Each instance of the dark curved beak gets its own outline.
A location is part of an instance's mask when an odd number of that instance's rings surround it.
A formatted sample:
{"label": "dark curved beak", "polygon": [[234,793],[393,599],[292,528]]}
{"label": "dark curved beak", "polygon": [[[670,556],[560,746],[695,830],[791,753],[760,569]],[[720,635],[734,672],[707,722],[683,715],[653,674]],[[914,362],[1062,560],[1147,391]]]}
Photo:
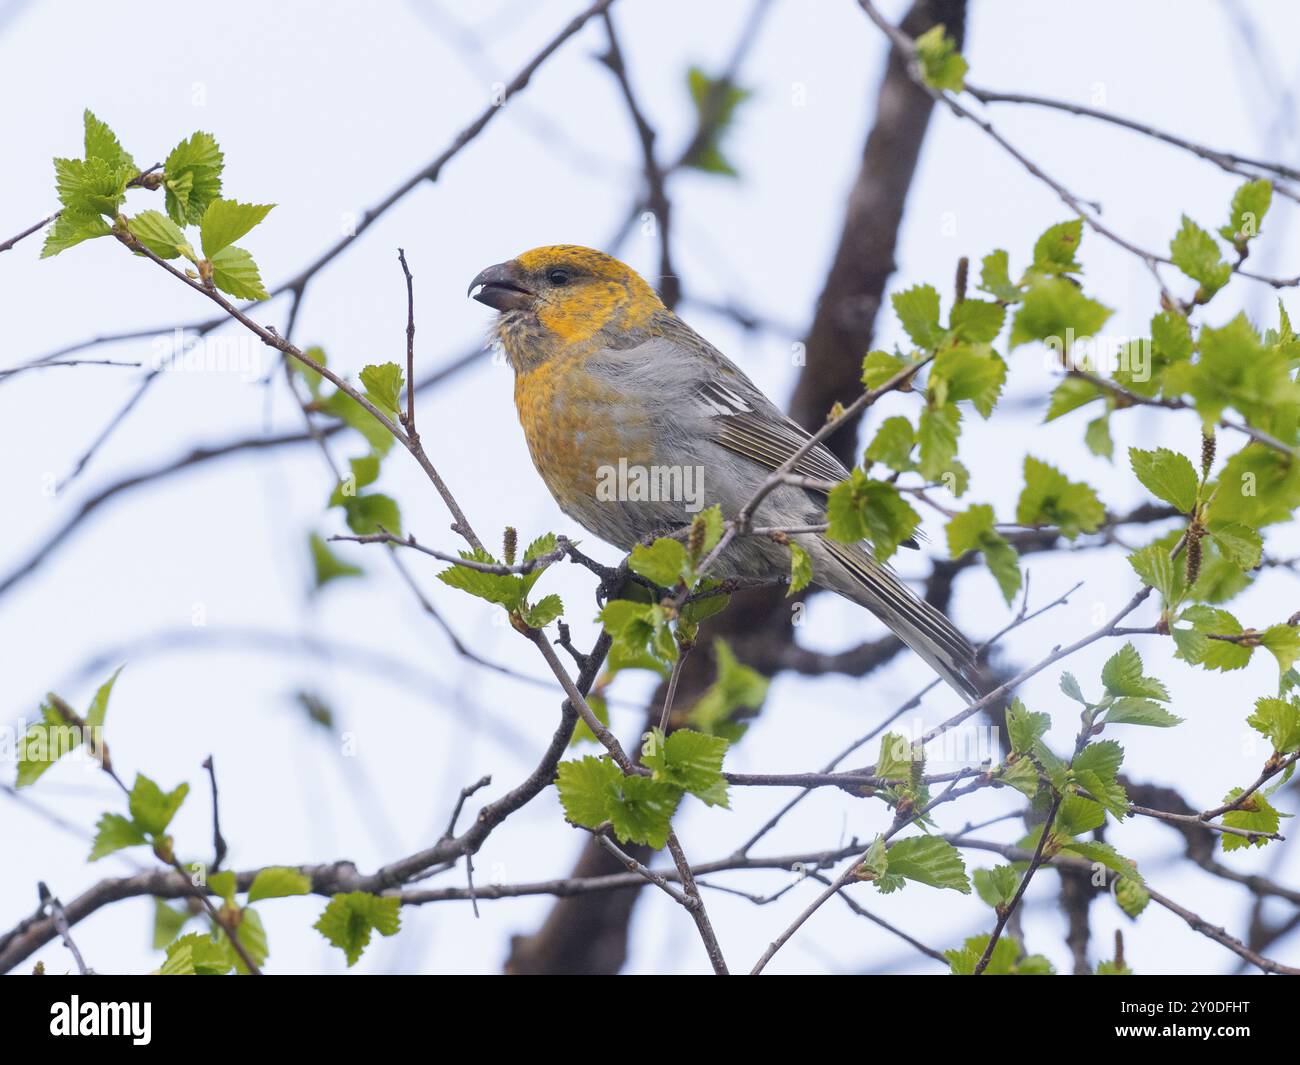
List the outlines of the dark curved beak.
{"label": "dark curved beak", "polygon": [[523,272],[515,259],[486,268],[471,281],[467,295],[473,293],[476,286],[480,290],[472,296],[476,301],[501,311],[531,307],[534,295],[524,284]]}

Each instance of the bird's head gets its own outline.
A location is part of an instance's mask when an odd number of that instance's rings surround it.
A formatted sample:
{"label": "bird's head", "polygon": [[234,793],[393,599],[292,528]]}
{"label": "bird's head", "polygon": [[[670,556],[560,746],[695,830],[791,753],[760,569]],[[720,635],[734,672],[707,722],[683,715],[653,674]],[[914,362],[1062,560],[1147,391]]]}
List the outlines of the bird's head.
{"label": "bird's head", "polygon": [[564,350],[576,351],[589,346],[623,345],[628,337],[640,334],[664,305],[644,279],[626,264],[600,251],[575,245],[556,245],[537,248],[479,272],[468,289],[476,300],[500,311],[496,332],[517,367],[541,362]]}

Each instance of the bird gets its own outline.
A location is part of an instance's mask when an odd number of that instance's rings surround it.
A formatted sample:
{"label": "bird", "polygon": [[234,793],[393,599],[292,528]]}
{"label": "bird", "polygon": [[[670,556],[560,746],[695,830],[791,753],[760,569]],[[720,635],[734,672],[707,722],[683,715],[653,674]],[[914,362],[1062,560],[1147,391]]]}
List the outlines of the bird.
{"label": "bird", "polygon": [[[588,531],[623,551],[690,524],[703,505],[719,505],[724,518],[733,519],[770,475],[808,443],[810,433],[788,417],[736,365],[674,313],[636,271],[611,255],[575,244],[538,247],[480,271],[466,294],[498,312],[491,333],[514,370],[514,401],[532,461],[561,510]],[[917,596],[891,569],[874,558],[869,543],[840,543],[814,531],[789,534],[810,556],[813,582],[868,609],[969,703],[980,698],[979,672],[973,647],[945,615]],[[734,538],[714,563],[712,577],[773,580],[790,573],[789,549],[766,535]],[[782,482],[763,499],[751,516],[755,526],[796,529],[825,523],[826,495],[817,489]],[[831,451],[817,443],[791,469],[816,484],[839,483],[850,473]]]}

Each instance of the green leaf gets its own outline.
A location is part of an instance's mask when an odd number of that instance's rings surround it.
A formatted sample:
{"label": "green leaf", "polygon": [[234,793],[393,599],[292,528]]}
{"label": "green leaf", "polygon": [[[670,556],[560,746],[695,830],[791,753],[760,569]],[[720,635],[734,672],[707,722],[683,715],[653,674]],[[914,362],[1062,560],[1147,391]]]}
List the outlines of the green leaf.
{"label": "green leaf", "polygon": [[1230,457],[1217,481],[1217,490],[1209,510],[1210,523],[1235,522],[1254,528],[1290,520],[1293,512],[1300,504],[1300,464],[1262,445],[1251,444]]}
{"label": "green leaf", "polygon": [[1231,276],[1231,265],[1222,259],[1220,248],[1212,236],[1184,214],[1180,229],[1171,242],[1170,249],[1171,258],[1175,266],[1186,275],[1199,283],[1201,300],[1207,299],[1225,285]]}
{"label": "green leaf", "polygon": [[[509,610],[517,609],[523,601],[526,591],[522,580],[515,575],[489,573],[466,566],[454,565],[438,574],[438,579],[448,586],[493,603],[499,604]],[[458,552],[464,560],[496,565],[496,560],[484,550]],[[642,604],[628,604],[632,606],[639,606]]]}
{"label": "green leaf", "polygon": [[680,540],[669,538],[659,538],[649,546],[638,544],[632,550],[629,565],[632,570],[663,588],[672,590],[687,577],[687,550]]}
{"label": "green leaf", "polygon": [[199,224],[210,203],[220,195],[224,156],[212,135],[204,132],[195,132],[191,137],[177,145],[168,156],[164,166],[165,205],[167,213],[178,225]]}
{"label": "green leaf", "polygon": [[1067,768],[1064,762],[1054,754],[1040,739],[1034,743],[1031,752],[1032,759],[1037,764],[1049,781],[1054,789],[1060,792],[1067,784]]}
{"label": "green leaf", "polygon": [[148,843],[143,830],[131,820],[119,814],[113,813],[104,813],[99,820],[91,851],[88,860],[93,861],[127,847]]}
{"label": "green leaf", "polygon": [[359,378],[367,397],[375,406],[388,413],[395,414],[401,409],[401,395],[404,379],[403,371],[399,365],[392,362],[366,366],[360,373]]}
{"label": "green leaf", "polygon": [[311,879],[298,870],[284,867],[269,867],[259,870],[249,888],[247,900],[250,904],[263,899],[309,894],[311,890]]}
{"label": "green leaf", "polygon": [[202,216],[200,224],[201,241],[205,256],[210,259],[223,249],[231,245],[260,223],[275,205],[271,204],[260,205],[240,203],[232,200],[214,199],[209,203]]}
{"label": "green leaf", "polygon": [[1020,524],[1037,525],[1044,524],[1057,526],[1065,537],[1072,540],[1082,532],[1093,532],[1100,526],[1106,514],[1093,489],[1083,482],[1071,482],[1056,468],[1031,456],[1026,456],[1024,464],[1025,485],[1017,505],[1016,519]]}
{"label": "green leaf", "polygon": [[1128,799],[1124,788],[1117,782],[1116,777],[1124,757],[1123,748],[1113,739],[1090,743],[1074,760],[1071,768],[1077,781],[1115,817],[1122,820],[1128,813]]}
{"label": "green leaf", "polygon": [[874,769],[874,775],[884,780],[897,781],[906,781],[910,779],[913,763],[921,754],[906,737],[899,733],[889,732],[883,736]]}
{"label": "green leaf", "polygon": [[1157,727],[1171,727],[1181,723],[1183,719],[1173,714],[1150,699],[1125,697],[1117,699],[1108,707],[1105,717],[1106,724],[1130,724]]}
{"label": "green leaf", "polygon": [[728,80],[712,78],[696,65],[688,68],[688,88],[696,113],[696,123],[699,134],[697,142],[681,164],[710,173],[736,177],[737,172],[722,153],[721,142],[733,124],[735,113],[740,104],[752,95],[751,91],[737,86]]}
{"label": "green leaf", "polygon": [[996,772],[996,779],[1003,784],[1014,788],[1032,799],[1036,796],[1039,788],[1039,774],[1034,762],[1027,758],[1020,758],[1014,761],[1005,762]]}
{"label": "green leaf", "polygon": [[1275,751],[1280,755],[1288,754],[1300,749],[1300,704],[1294,699],[1288,701],[1277,698],[1262,697],[1256,701],[1254,713],[1246,720],[1248,724],[1271,741]]}
{"label": "green leaf", "polygon": [[52,257],[86,240],[108,235],[112,232],[111,228],[98,212],[91,210],[65,208],[47,232],[45,241],[41,254],[42,259]]}
{"label": "green leaf", "polygon": [[[1230,827],[1248,831],[1268,834],[1277,833],[1280,826],[1280,814],[1260,791],[1256,791],[1247,798],[1240,809],[1230,811],[1221,816],[1222,823]],[[1220,834],[1223,852],[1227,852],[1248,847],[1264,847],[1271,841],[1263,838],[1252,839],[1234,834]],[[1236,802],[1245,791],[1240,788],[1234,788],[1224,798],[1224,804]]]}
{"label": "green leaf", "polygon": [[1095,384],[1082,377],[1066,376],[1054,390],[1049,401],[1049,408],[1044,420],[1051,421],[1084,405],[1104,397],[1104,393]]}
{"label": "green leaf", "polygon": [[692,521],[689,542],[694,543],[698,542],[698,550],[691,558],[692,566],[696,565],[713,550],[720,541],[724,530],[724,521],[720,506],[715,504],[696,514]]}
{"label": "green leaf", "polygon": [[86,725],[92,729],[102,728],[105,722],[108,704],[113,687],[124,666],[119,666],[107,680],[100,685],[85,716]]}
{"label": "green leaf", "polygon": [[921,474],[928,480],[937,481],[953,471],[957,452],[961,417],[959,409],[952,404],[936,408],[925,407],[920,416],[918,435]]}
{"label": "green leaf", "polygon": [[862,382],[868,388],[875,389],[886,383],[912,364],[901,357],[877,350],[873,350],[866,355],[863,362]]}
{"label": "green leaf", "polygon": [[1189,515],[1196,506],[1199,478],[1190,460],[1183,455],[1165,448],[1148,451],[1130,447],[1129,455],[1132,468],[1139,481],[1156,497],[1171,504],[1182,513]]}
{"label": "green leaf", "polygon": [[238,299],[265,300],[270,298],[261,280],[256,264],[249,253],[241,248],[232,246],[224,248],[209,258],[212,268],[212,280],[218,289]]}
{"label": "green leaf", "polygon": [[980,550],[1007,603],[1012,601],[1020,588],[1022,577],[1019,565],[1019,557],[1013,546],[994,529],[994,512],[990,505],[976,504],[951,519],[946,530],[950,554],[954,559],[969,550]]}
{"label": "green leaf", "polygon": [[916,56],[919,61],[924,79],[933,89],[960,92],[964,89],[964,78],[968,68],[967,62],[961,55],[954,40],[946,34],[944,24],[937,24],[915,39]]}
{"label": "green leaf", "polygon": [[1153,346],[1170,362],[1189,360],[1193,350],[1190,324],[1186,316],[1176,311],[1163,311],[1154,315],[1150,323],[1151,327]]}
{"label": "green leaf", "polygon": [[1257,179],[1245,183],[1234,192],[1228,222],[1219,229],[1219,234],[1230,243],[1244,247],[1248,241],[1259,234],[1260,225],[1271,204],[1273,186],[1268,179]]}
{"label": "green leaf", "polygon": [[1130,877],[1121,877],[1115,887],[1114,896],[1121,909],[1131,918],[1136,918],[1146,907],[1150,900],[1150,893],[1140,880]]}
{"label": "green leaf", "polygon": [[142,831],[155,836],[164,833],[189,791],[189,784],[183,782],[170,792],[164,792],[155,782],[141,774],[137,774],[129,796],[129,809],[133,820]]}
{"label": "green leaf", "polygon": [[236,905],[237,883],[236,873],[227,870],[210,874],[208,881],[208,886],[210,890],[232,906]]}
{"label": "green leaf", "polygon": [[1109,460],[1113,458],[1114,445],[1110,430],[1108,415],[1102,415],[1088,423],[1085,432],[1085,442],[1092,453]]}
{"label": "green leaf", "polygon": [[[861,880],[878,883],[887,878],[889,860],[888,853],[883,835],[877,835],[858,866],[854,871],[854,875]],[[891,888],[881,890],[889,891],[903,886],[901,878],[896,878]]]}
{"label": "green leaf", "polygon": [[914,467],[910,455],[916,442],[914,430],[909,420],[902,416],[894,416],[884,420],[879,427],[872,441],[866,449],[865,458],[866,462],[879,462],[893,470],[902,471],[909,470]]}
{"label": "green leaf", "polygon": [[936,358],[927,387],[938,405],[970,400],[983,418],[989,418],[997,402],[1006,378],[1007,368],[1003,360],[986,345],[964,345],[943,349]]}
{"label": "green leaf", "polygon": [[1005,718],[1012,750],[1019,754],[1029,753],[1050,728],[1051,720],[1049,714],[1031,712],[1026,709],[1020,699],[1016,698],[1008,705]]}
{"label": "green leaf", "polygon": [[948,523],[945,531],[951,558],[956,559],[968,551],[978,549],[983,535],[994,530],[995,518],[992,506],[985,504],[974,504],[965,511],[954,516]]}
{"label": "green leaf", "polygon": [[234,965],[234,952],[230,949],[226,940],[216,941],[212,936],[199,933],[191,933],[176,940],[166,947],[166,959],[158,972],[162,975],[205,975],[220,976],[229,973]]}
{"label": "green leaf", "polygon": [[973,344],[980,345],[992,342],[1001,331],[1006,315],[1005,307],[1000,303],[969,299],[965,299],[953,307],[950,317],[950,330],[958,339]]}
{"label": "green leaf", "polygon": [[616,765],[606,757],[589,756],[578,760],[562,762],[558,767],[556,782],[559,795],[567,820],[574,824],[596,829],[609,820],[609,809],[615,797],[619,778],[622,774]]}
{"label": "green leaf", "polygon": [[891,483],[871,479],[859,468],[855,468],[847,479],[834,487],[829,494],[827,507],[828,525],[827,537],[841,542],[855,543],[865,539],[871,541],[875,558],[882,563],[893,555],[900,544],[910,539],[921,521],[919,515]]}
{"label": "green leaf", "polygon": [[723,611],[730,602],[730,595],[721,590],[722,582],[704,576],[699,580],[692,594],[699,597],[691,599],[684,604],[679,616],[679,621],[696,627],[705,620]]}
{"label": "green leaf", "polygon": [[988,905],[995,908],[1007,906],[1016,895],[1022,875],[1014,865],[1000,865],[986,869],[978,869],[972,874],[976,893]]}
{"label": "green leaf", "polygon": [[53,701],[55,697],[51,694],[41,706],[42,720],[29,725],[19,746],[16,787],[29,786],[60,758],[80,745],[83,740],[82,730],[77,724],[65,720],[56,708]]}
{"label": "green leaf", "polygon": [[795,595],[809,585],[813,578],[813,572],[811,558],[807,551],[791,539],[789,543],[790,557],[790,580],[787,593],[787,597]]}
{"label": "green leaf", "polygon": [[195,915],[186,907],[175,908],[166,903],[163,899],[154,897],[154,920],[152,944],[154,950],[163,950],[176,939],[184,925]]}
{"label": "green leaf", "polygon": [[1121,854],[1112,846],[1103,842],[1092,840],[1075,840],[1064,845],[1061,850],[1077,854],[1118,874],[1121,878],[1141,884],[1143,879],[1138,872],[1136,863]]}
{"label": "green leaf", "polygon": [[1249,571],[1258,566],[1262,555],[1262,539],[1259,533],[1253,529],[1235,522],[1212,522],[1208,528],[1209,535],[1219,547],[1224,557],[1242,570]]}
{"label": "green leaf", "polygon": [[1176,607],[1186,595],[1185,572],[1181,563],[1177,564],[1169,558],[1169,551],[1159,541],[1134,552],[1128,556],[1129,563],[1143,582],[1160,592],[1169,608]]}
{"label": "green leaf", "polygon": [[313,926],[333,945],[344,951],[349,968],[356,963],[370,941],[372,929],[387,937],[397,933],[400,926],[400,900],[395,896],[376,896],[362,891],[334,895],[318,920]]}
{"label": "green leaf", "polygon": [[940,310],[939,295],[932,285],[922,284],[892,295],[891,302],[903,328],[916,346],[927,351],[933,350],[943,338],[945,332],[940,324]]}
{"label": "green leaf", "polygon": [[100,158],[90,158],[83,160],[55,158],[54,163],[56,174],[56,188],[60,201],[65,208],[82,214],[93,213],[115,216],[124,200],[127,184],[137,174],[132,166],[111,164]]}
{"label": "green leaf", "polygon": [[335,579],[364,575],[364,570],[357,566],[343,561],[331,550],[325,540],[316,533],[312,533],[309,538],[309,542],[314,574],[314,587],[318,589]]}
{"label": "green leaf", "polygon": [[1071,281],[1063,277],[1048,276],[1035,279],[1031,284],[1013,321],[1010,337],[1011,348],[1036,340],[1051,341],[1064,350],[1071,338],[1090,337],[1096,334],[1112,313],[1110,309],[1088,297]]}
{"label": "green leaf", "polygon": [[771,681],[756,670],[738,661],[728,644],[721,638],[715,638],[712,645],[718,672],[717,677],[700,698],[687,716],[687,720],[698,730],[732,739],[737,739],[731,718],[739,710],[758,711],[764,703]]}
{"label": "green leaf", "polygon": [[1021,288],[1010,281],[1008,264],[1009,258],[1006,250],[998,249],[983,258],[981,268],[980,290],[992,295],[997,299],[1004,302],[1018,302],[1021,296]]}
{"label": "green leaf", "polygon": [[[1048,959],[1041,955],[1022,955],[1021,945],[1015,938],[1004,934],[994,946],[988,965],[983,971],[985,975],[1051,975],[1055,971]],[[984,934],[968,938],[960,950],[946,950],[943,955],[948,959],[953,975],[973,975],[976,967],[986,950],[990,939],[990,935]]]}
{"label": "green leaf", "polygon": [[1143,665],[1140,655],[1131,643],[1127,643],[1109,658],[1103,667],[1102,681],[1107,691],[1112,695],[1118,697],[1126,696],[1140,698],[1149,698],[1167,701],[1170,693],[1158,678],[1143,676]]}
{"label": "green leaf", "polygon": [[611,653],[618,651],[632,658],[648,654],[661,663],[675,662],[678,652],[676,642],[672,633],[667,612],[658,604],[648,604],[625,600],[613,600],[606,604],[598,615],[605,629],[615,641]]}
{"label": "green leaf", "polygon": [[1260,644],[1272,653],[1277,660],[1281,672],[1285,673],[1300,656],[1300,629],[1285,623],[1271,626],[1259,634]]}
{"label": "green leaf", "polygon": [[384,494],[374,493],[343,498],[342,504],[349,528],[357,535],[366,535],[380,531],[380,527],[395,535],[400,535],[402,526],[399,505],[390,497]]}
{"label": "green leaf", "polygon": [[1243,668],[1248,664],[1254,649],[1250,646],[1229,641],[1209,639],[1210,635],[1239,635],[1244,631],[1239,621],[1228,611],[1197,605],[1184,610],[1179,619],[1192,622],[1192,630],[1173,629],[1171,633],[1178,647],[1178,656],[1190,663],[1225,672]]}
{"label": "green leaf", "polygon": [[687,729],[677,729],[665,738],[663,732],[655,728],[643,749],[643,763],[654,772],[654,779],[692,793],[709,805],[729,806],[726,781],[722,773],[722,763],[729,743],[724,738]]}
{"label": "green leaf", "polygon": [[339,418],[350,427],[358,431],[367,440],[374,452],[381,456],[386,455],[393,445],[395,439],[388,429],[373,414],[340,389],[320,404],[322,410]]}
{"label": "green leaf", "polygon": [[552,593],[544,597],[536,603],[531,605],[523,614],[523,621],[532,628],[539,629],[544,628],[563,614],[564,609],[561,597]]}
{"label": "green leaf", "polygon": [[182,231],[163,214],[155,210],[148,210],[128,219],[128,227],[133,236],[142,244],[160,258],[171,259],[185,255],[192,258],[193,252]]}
{"label": "green leaf", "polygon": [[961,856],[955,847],[944,839],[934,836],[915,836],[898,841],[888,848],[888,873],[934,887],[954,889],[963,894],[970,894],[971,888]]}
{"label": "green leaf", "polygon": [[1081,243],[1083,223],[1081,217],[1050,226],[1036,241],[1033,251],[1033,270],[1039,274],[1052,275],[1075,273],[1083,269],[1074,256]]}
{"label": "green leaf", "polygon": [[669,784],[641,776],[625,777],[619,774],[617,795],[609,810],[609,818],[620,841],[644,844],[657,851],[664,846],[671,827],[670,823],[681,797],[681,790]]}
{"label": "green leaf", "polygon": [[1052,827],[1052,837],[1059,841],[1065,842],[1070,838],[1095,830],[1105,824],[1105,811],[1099,803],[1072,793],[1062,800]]}
{"label": "green leaf", "polygon": [[[253,964],[260,969],[269,957],[269,946],[264,926],[258,913],[250,908],[245,907],[240,913],[240,921],[237,932],[240,942]],[[240,955],[232,949],[233,961],[236,972],[242,975],[250,975],[250,970]]]}
{"label": "green leaf", "polygon": [[1072,673],[1063,672],[1060,678],[1059,685],[1062,692],[1070,698],[1086,706],[1091,705],[1084,695],[1078,682]]}
{"label": "green leaf", "polygon": [[1297,414],[1300,409],[1300,388],[1290,377],[1288,360],[1278,347],[1266,347],[1244,312],[1237,315],[1221,328],[1203,327],[1198,335],[1199,359],[1196,363],[1180,362],[1165,372],[1165,392],[1189,392],[1203,421],[1210,422],[1218,419],[1226,408],[1235,407],[1253,424],[1275,429],[1289,438],[1294,438]]}
{"label": "green leaf", "polygon": [[84,152],[86,159],[99,159],[111,167],[130,170],[133,176],[139,171],[130,154],[126,152],[109,126],[97,118],[90,110],[86,109],[83,116],[84,124]]}

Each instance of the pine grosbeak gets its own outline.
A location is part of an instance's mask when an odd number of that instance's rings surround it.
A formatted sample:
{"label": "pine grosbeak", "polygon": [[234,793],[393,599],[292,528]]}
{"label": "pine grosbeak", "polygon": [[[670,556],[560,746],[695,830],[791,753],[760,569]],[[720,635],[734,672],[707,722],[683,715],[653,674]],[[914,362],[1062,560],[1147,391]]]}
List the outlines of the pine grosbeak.
{"label": "pine grosbeak", "polygon": [[[645,279],[614,257],[578,245],[540,247],[482,271],[469,286],[475,299],[499,311],[494,332],[515,371],[515,403],[534,464],[562,510],[588,530],[626,552],[649,537],[682,528],[704,506],[719,504],[725,518],[734,517],[768,477],[807,441],[809,433],[788,418],[735,365],[663,305]],[[965,638],[941,613],[920,599],[863,545],[839,543],[813,532],[791,536],[811,555],[814,582],[866,607],[967,699],[977,696],[975,654]],[[771,579],[789,572],[789,550],[766,536],[750,536],[735,539],[718,559],[713,576]],[[752,516],[756,526],[793,528],[825,522],[825,495],[784,483],[767,495]],[[849,473],[830,451],[819,445],[801,458],[792,471],[822,482],[842,481]]]}

